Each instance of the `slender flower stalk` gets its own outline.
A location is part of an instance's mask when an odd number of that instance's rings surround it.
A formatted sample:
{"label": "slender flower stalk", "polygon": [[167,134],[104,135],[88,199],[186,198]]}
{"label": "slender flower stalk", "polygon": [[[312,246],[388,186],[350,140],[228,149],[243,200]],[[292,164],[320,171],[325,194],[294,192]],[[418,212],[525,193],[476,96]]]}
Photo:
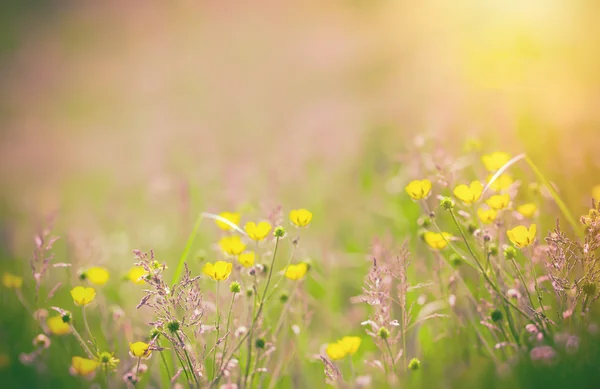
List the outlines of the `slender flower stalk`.
{"label": "slender flower stalk", "polygon": [[213,353],[213,357],[212,376],[214,377],[215,376],[216,366],[216,355],[218,347],[219,338],[220,332],[220,325],[219,302],[219,289],[220,283],[218,280],[216,283],[216,298],[215,302],[216,310],[216,335],[214,348]]}

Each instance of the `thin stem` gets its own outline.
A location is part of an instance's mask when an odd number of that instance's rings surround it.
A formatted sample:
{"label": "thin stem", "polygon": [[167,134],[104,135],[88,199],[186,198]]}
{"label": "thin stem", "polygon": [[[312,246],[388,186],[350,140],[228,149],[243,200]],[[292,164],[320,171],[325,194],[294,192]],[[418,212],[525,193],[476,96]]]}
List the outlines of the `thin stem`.
{"label": "thin stem", "polygon": [[[162,363],[166,371],[167,375],[168,378],[170,383],[171,377],[170,371],[168,365],[168,364],[164,355],[162,351],[160,353]],[[159,349],[160,347],[160,342],[158,338],[157,337],[156,344]]]}
{"label": "thin stem", "polygon": [[107,389],[110,389],[110,384],[109,373],[108,366],[104,366],[105,376],[106,381],[106,385]]}
{"label": "thin stem", "polygon": [[228,341],[230,336],[229,335],[229,331],[233,306],[235,298],[236,293],[232,293],[232,297],[230,303],[227,317],[226,328],[225,334],[226,334],[221,360],[219,364],[219,370],[221,370],[223,366],[223,364],[227,351]]}
{"label": "thin stem", "polygon": [[138,360],[136,368],[136,376],[139,380],[139,369],[141,361],[141,357],[138,357]]}
{"label": "thin stem", "polygon": [[179,334],[179,332],[176,332],[177,337],[184,352],[190,369],[190,373],[194,379],[195,382],[198,388],[200,386],[198,380],[194,371],[193,365],[190,358],[188,353],[185,347],[185,344],[181,338]]}
{"label": "thin stem", "polygon": [[253,386],[254,378],[255,378],[258,367],[258,365],[260,357],[261,350],[257,348],[257,352],[254,364],[254,367],[251,373],[250,374],[250,379],[249,377],[250,382],[250,386],[248,387],[252,388]]}
{"label": "thin stem", "polygon": [[216,335],[215,344],[213,352],[213,359],[212,374],[213,378],[215,376],[216,362],[216,355],[218,346],[220,330],[219,326],[220,326],[219,302],[219,287],[220,283],[218,280],[216,283]]}
{"label": "thin stem", "polygon": [[86,310],[86,306],[82,306],[82,315],[84,323],[84,326],[88,334],[88,335],[93,342],[94,346],[96,350],[96,353],[98,353],[98,349],[96,340],[92,333],[88,324]]}
{"label": "thin stem", "polygon": [[528,246],[527,248],[527,253],[530,260],[533,275],[535,284],[535,288],[539,303],[543,313],[546,318],[547,314],[543,303],[542,293],[538,283],[535,267],[535,265],[533,261],[533,257],[529,248]]}
{"label": "thin stem", "polygon": [[391,361],[394,372],[397,377],[398,375],[398,374],[395,363],[395,360],[392,353],[391,348],[387,339],[384,339]]}
{"label": "thin stem", "polygon": [[71,323],[70,325],[71,331],[78,341],[90,359],[94,359],[94,355],[88,347],[83,339],[79,333]]}

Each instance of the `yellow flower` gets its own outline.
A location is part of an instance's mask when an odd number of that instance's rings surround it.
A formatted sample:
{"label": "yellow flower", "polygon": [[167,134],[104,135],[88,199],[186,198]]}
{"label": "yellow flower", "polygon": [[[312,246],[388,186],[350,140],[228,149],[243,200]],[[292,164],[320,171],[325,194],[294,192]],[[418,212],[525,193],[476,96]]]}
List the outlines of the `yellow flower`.
{"label": "yellow flower", "polygon": [[92,267],[84,272],[85,277],[90,283],[101,286],[105,284],[109,279],[109,274],[108,270],[102,267]]}
{"label": "yellow flower", "polygon": [[[507,189],[514,183],[514,179],[511,175],[507,174],[501,174],[490,186],[491,190],[498,191]],[[487,178],[487,179],[488,184],[491,180],[493,176],[493,174],[489,174]]]}
{"label": "yellow flower", "polygon": [[70,292],[75,304],[79,306],[83,306],[87,305],[93,301],[96,295],[96,292],[94,288],[88,287],[76,286],[78,287],[73,288]]}
{"label": "yellow flower", "polygon": [[[241,217],[240,213],[230,212],[223,212],[219,214],[220,217],[225,219],[236,225],[239,225]],[[215,220],[217,226],[223,230],[228,231],[232,229],[233,228],[229,225],[220,220]]]}
{"label": "yellow flower", "polygon": [[343,348],[345,352],[349,355],[353,355],[357,351],[360,346],[361,342],[361,338],[357,336],[345,336],[338,342]]}
{"label": "yellow flower", "polygon": [[537,211],[537,207],[535,203],[527,203],[517,207],[517,211],[525,217],[528,218],[532,218],[536,212]]}
{"label": "yellow flower", "polygon": [[113,369],[115,369],[120,361],[120,360],[114,357],[114,353],[109,352],[107,351],[106,351],[98,353],[97,359],[102,366],[104,370]]}
{"label": "yellow flower", "polygon": [[129,270],[128,275],[128,279],[134,283],[140,285],[138,284],[143,284],[146,282],[143,278],[144,275],[145,277],[146,272],[144,268],[140,266],[134,266]]}
{"label": "yellow flower", "polygon": [[444,249],[447,245],[449,240],[451,239],[452,235],[446,232],[439,233],[431,232],[425,232],[424,237],[425,241],[431,248],[436,249]]}
{"label": "yellow flower", "polygon": [[146,358],[150,357],[152,352],[149,348],[149,344],[139,341],[141,342],[137,342],[133,343],[129,342],[130,354],[135,357],[140,358]]}
{"label": "yellow flower", "polygon": [[426,198],[429,194],[431,190],[432,186],[431,181],[425,179],[423,180],[415,180],[409,183],[405,188],[406,191],[412,199],[416,200],[420,200]]}
{"label": "yellow flower", "polygon": [[243,266],[247,268],[252,266],[255,262],[255,253],[252,251],[248,251],[250,252],[245,252],[240,254],[238,257],[238,262]]}
{"label": "yellow flower", "polygon": [[523,248],[528,246],[534,242],[536,235],[536,224],[531,224],[529,230],[523,226],[519,226],[507,231],[507,234],[512,243],[519,248]]}
{"label": "yellow flower", "polygon": [[305,276],[308,270],[308,265],[303,262],[296,265],[289,265],[285,271],[285,277],[286,277],[291,280],[298,280]]}
{"label": "yellow flower", "polygon": [[474,181],[468,186],[463,184],[457,186],[454,190],[454,194],[456,198],[457,198],[466,204],[472,204],[478,200],[481,196],[483,188],[483,185],[478,181]]}
{"label": "yellow flower", "polygon": [[326,352],[330,359],[335,360],[340,360],[344,358],[347,354],[345,348],[338,342],[334,343],[332,343],[328,344],[326,348]]}
{"label": "yellow flower", "polygon": [[592,197],[598,201],[600,201],[600,184],[595,186],[592,189]]}
{"label": "yellow flower", "polygon": [[61,316],[54,316],[47,319],[46,323],[51,333],[55,335],[64,335],[70,333],[71,331],[69,324],[64,322]]}
{"label": "yellow flower", "polygon": [[240,254],[245,250],[246,246],[241,240],[240,236],[235,235],[231,236],[226,236],[220,239],[219,245],[224,252],[228,254],[236,256]]}
{"label": "yellow flower", "polygon": [[72,362],[71,371],[75,374],[83,376],[89,375],[95,372],[95,371],[100,365],[98,361],[77,356],[72,357]]}
{"label": "yellow flower", "polygon": [[23,278],[15,275],[14,274],[5,272],[3,276],[2,280],[4,287],[11,289],[16,289],[21,288],[23,282]]}
{"label": "yellow flower", "polygon": [[268,235],[271,230],[272,226],[269,222],[264,221],[257,224],[253,222],[247,222],[244,228],[249,237],[253,240],[257,241],[265,239]]}
{"label": "yellow flower", "polygon": [[497,215],[497,211],[493,209],[485,209],[479,208],[477,211],[478,216],[481,221],[485,224],[489,224],[493,222],[496,219]]}
{"label": "yellow flower", "polygon": [[298,210],[294,210],[290,211],[289,217],[292,223],[296,224],[295,225],[300,227],[304,227],[308,225],[312,219],[312,213],[309,211],[305,209],[296,209]]}
{"label": "yellow flower", "polygon": [[511,155],[505,152],[495,152],[487,155],[483,155],[481,159],[483,163],[487,170],[492,172],[499,170],[503,166],[511,159]]}
{"label": "yellow flower", "polygon": [[507,193],[502,195],[495,195],[486,200],[486,204],[495,210],[501,210],[507,207],[510,201],[510,197]]}
{"label": "yellow flower", "polygon": [[211,263],[206,263],[203,269],[203,273],[210,277],[212,280],[219,281],[223,281],[228,279],[231,273],[232,269],[232,264],[227,262],[222,261],[218,261],[213,264]]}

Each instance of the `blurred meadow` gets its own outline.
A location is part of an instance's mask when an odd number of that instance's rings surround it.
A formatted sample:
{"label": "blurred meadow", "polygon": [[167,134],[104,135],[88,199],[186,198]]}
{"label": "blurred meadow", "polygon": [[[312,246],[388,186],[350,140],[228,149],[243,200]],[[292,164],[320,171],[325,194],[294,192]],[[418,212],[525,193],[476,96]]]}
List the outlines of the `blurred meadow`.
{"label": "blurred meadow", "polygon": [[[597,325],[597,249],[600,220],[591,199],[600,199],[600,6],[594,0],[460,1],[351,0],[327,2],[229,1],[7,1],[0,5],[0,203],[0,380],[2,388],[161,387],[277,388],[336,387],[476,388],[599,387],[600,335]],[[171,298],[164,285],[187,296],[163,318],[153,307],[137,306],[150,289],[149,302]],[[220,240],[237,235],[256,256],[254,266],[247,266]],[[212,280],[205,266],[216,261],[234,264],[222,281]],[[469,203],[456,187],[476,180],[487,187]],[[537,225],[534,244],[507,234],[513,227]],[[210,218],[224,212],[240,213],[239,232]],[[94,302],[76,305],[75,286],[95,287]],[[246,222],[269,221],[266,238],[254,240]],[[56,334],[46,318],[69,316],[66,333]],[[427,179],[433,187],[411,196],[410,182]],[[496,151],[510,154],[494,169],[484,163]],[[91,373],[74,365],[76,355],[95,362]],[[108,282],[95,282],[90,269],[108,270]],[[444,230],[453,237],[432,243],[426,235]],[[357,350],[337,340],[346,336],[359,336]],[[561,267],[571,251],[582,268]],[[510,204],[496,207],[488,198],[509,195]],[[291,214],[291,210],[310,210],[309,224]],[[128,342],[149,344],[141,358]],[[96,351],[113,353],[118,363],[104,362]],[[578,280],[567,288],[559,280],[567,279],[566,268]],[[136,262],[146,283],[130,274]],[[477,209],[494,212],[488,225]],[[184,260],[195,280],[185,282]],[[530,214],[518,208],[525,203],[536,206]],[[528,158],[505,164],[510,158],[522,154]],[[565,236],[553,232],[558,220]],[[586,236],[581,247],[569,241]],[[157,263],[144,259],[151,250]],[[306,274],[290,265],[306,266]]]}

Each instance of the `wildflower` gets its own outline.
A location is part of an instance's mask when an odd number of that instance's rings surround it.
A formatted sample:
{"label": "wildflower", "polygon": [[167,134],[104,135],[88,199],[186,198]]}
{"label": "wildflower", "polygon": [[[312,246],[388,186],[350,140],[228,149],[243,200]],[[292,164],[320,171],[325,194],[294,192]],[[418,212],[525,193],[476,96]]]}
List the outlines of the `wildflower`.
{"label": "wildflower", "polygon": [[423,236],[425,241],[431,248],[439,250],[443,249],[447,246],[448,242],[452,236],[452,235],[446,232],[439,233],[431,232],[425,232]]}
{"label": "wildflower", "polygon": [[247,268],[252,266],[255,262],[255,253],[252,251],[248,251],[250,252],[246,252],[239,254],[238,258],[238,262],[243,266]]}
{"label": "wildflower", "polygon": [[129,342],[130,355],[137,358],[149,358],[152,352],[149,348],[150,345],[144,342],[139,341],[134,343]]}
{"label": "wildflower", "polygon": [[495,195],[486,200],[486,204],[495,210],[501,210],[507,207],[510,201],[510,197],[507,193],[502,195]]}
{"label": "wildflower", "polygon": [[84,280],[88,280],[92,284],[100,286],[104,285],[109,279],[109,274],[108,270],[102,267],[93,267],[88,269],[81,274],[81,278]]}
{"label": "wildflower", "polygon": [[415,180],[409,183],[405,188],[406,191],[412,199],[416,200],[420,200],[426,198],[429,194],[431,190],[432,186],[431,181],[425,179],[423,180]]}
{"label": "wildflower", "polygon": [[407,367],[411,370],[418,370],[420,367],[420,360],[416,358],[412,358],[409,363]]}
{"label": "wildflower", "polygon": [[386,328],[385,327],[381,327],[378,332],[378,336],[382,339],[384,340],[388,339],[390,335],[390,331]]}
{"label": "wildflower", "polygon": [[300,263],[296,265],[289,265],[285,271],[285,277],[286,277],[291,280],[298,280],[304,277],[308,270],[308,265],[305,263]]}
{"label": "wildflower", "polygon": [[235,293],[240,293],[241,289],[241,286],[239,282],[235,281],[230,284],[230,292]]}
{"label": "wildflower", "polygon": [[257,224],[253,222],[249,222],[245,225],[244,229],[248,235],[252,240],[259,241],[265,239],[268,235],[272,228],[271,223],[264,221]]}
{"label": "wildflower", "polygon": [[228,279],[231,273],[232,269],[232,264],[227,262],[222,261],[218,261],[213,264],[209,262],[205,265],[203,269],[203,273],[210,277],[212,280],[219,281],[223,281]]}
{"label": "wildflower", "polygon": [[515,258],[516,258],[517,253],[516,249],[512,246],[508,246],[504,251],[504,256],[506,260],[511,260]]}
{"label": "wildflower", "polygon": [[497,171],[507,163],[511,159],[511,155],[505,152],[495,152],[490,154],[481,156],[482,162],[487,170],[491,172]]}
{"label": "wildflower", "polygon": [[454,202],[448,197],[443,197],[440,201],[440,205],[443,209],[448,210],[450,210],[454,208]]}
{"label": "wildflower", "polygon": [[532,223],[528,230],[525,226],[519,226],[507,231],[507,234],[512,243],[519,248],[523,248],[528,246],[534,242],[536,234],[536,225]]}
{"label": "wildflower", "polygon": [[483,185],[478,181],[474,181],[468,186],[464,184],[459,185],[454,189],[454,193],[455,197],[462,201],[463,203],[468,204],[472,204],[476,202],[481,196],[483,189]]}
{"label": "wildflower", "polygon": [[86,376],[90,375],[95,372],[95,371],[99,366],[99,362],[95,360],[85,358],[77,356],[73,356],[72,359],[71,372],[75,375]]}
{"label": "wildflower", "polygon": [[104,370],[115,369],[118,364],[120,360],[114,357],[114,353],[109,353],[111,352],[103,351],[105,352],[100,352],[98,355],[98,361],[99,361],[101,365],[103,365]]}
{"label": "wildflower", "polygon": [[127,278],[135,284],[144,284],[145,282],[144,277],[146,273],[145,269],[143,267],[139,266],[134,266],[136,267],[133,267],[129,270]]}
{"label": "wildflower", "polygon": [[[240,222],[241,216],[239,213],[231,212],[223,212],[219,214],[220,217],[227,220],[233,224],[238,225]],[[228,231],[232,229],[232,227],[224,222],[220,220],[215,220],[215,222],[219,228],[220,228],[225,231]]]}
{"label": "wildflower", "polygon": [[75,304],[79,306],[83,306],[87,305],[93,301],[96,295],[96,292],[94,288],[88,287],[76,286],[78,287],[73,288],[70,292]]}
{"label": "wildflower", "polygon": [[477,211],[478,216],[481,221],[485,224],[489,224],[496,220],[497,215],[497,211],[493,209],[485,209],[479,208]]}
{"label": "wildflower", "polygon": [[349,355],[353,355],[357,351],[360,346],[361,342],[361,338],[357,336],[344,336],[338,343],[342,346],[345,352]]}
{"label": "wildflower", "polygon": [[61,316],[57,315],[47,319],[46,323],[51,333],[55,335],[64,335],[70,333],[71,329],[67,321],[66,323]]}
{"label": "wildflower", "polygon": [[289,217],[292,223],[299,227],[305,227],[309,224],[312,219],[312,213],[309,211],[305,209],[296,209],[298,210],[294,210],[290,211]]}
{"label": "wildflower", "polygon": [[327,345],[326,350],[326,352],[329,358],[333,360],[340,360],[344,358],[347,354],[344,348],[339,342],[334,342],[336,343],[331,343]]}
{"label": "wildflower", "polygon": [[[490,186],[491,189],[495,191],[499,191],[507,189],[514,183],[514,179],[511,175],[507,174],[501,174],[501,175],[497,177],[497,179],[492,182]],[[486,181],[489,183],[492,179],[494,175],[493,174],[489,174]]]}
{"label": "wildflower", "polygon": [[240,254],[245,250],[246,246],[241,240],[240,236],[235,235],[231,236],[226,236],[220,239],[219,245],[224,252],[228,254],[236,256]]}
{"label": "wildflower", "polygon": [[537,211],[537,207],[535,203],[527,203],[517,207],[517,211],[522,215],[527,218],[532,218],[536,212]]}
{"label": "wildflower", "polygon": [[273,235],[278,238],[282,238],[285,236],[286,232],[285,228],[284,228],[281,226],[277,226],[274,230]]}
{"label": "wildflower", "polygon": [[23,278],[15,275],[11,273],[5,272],[3,275],[2,281],[4,286],[5,287],[9,289],[17,289],[21,288],[23,282]]}

